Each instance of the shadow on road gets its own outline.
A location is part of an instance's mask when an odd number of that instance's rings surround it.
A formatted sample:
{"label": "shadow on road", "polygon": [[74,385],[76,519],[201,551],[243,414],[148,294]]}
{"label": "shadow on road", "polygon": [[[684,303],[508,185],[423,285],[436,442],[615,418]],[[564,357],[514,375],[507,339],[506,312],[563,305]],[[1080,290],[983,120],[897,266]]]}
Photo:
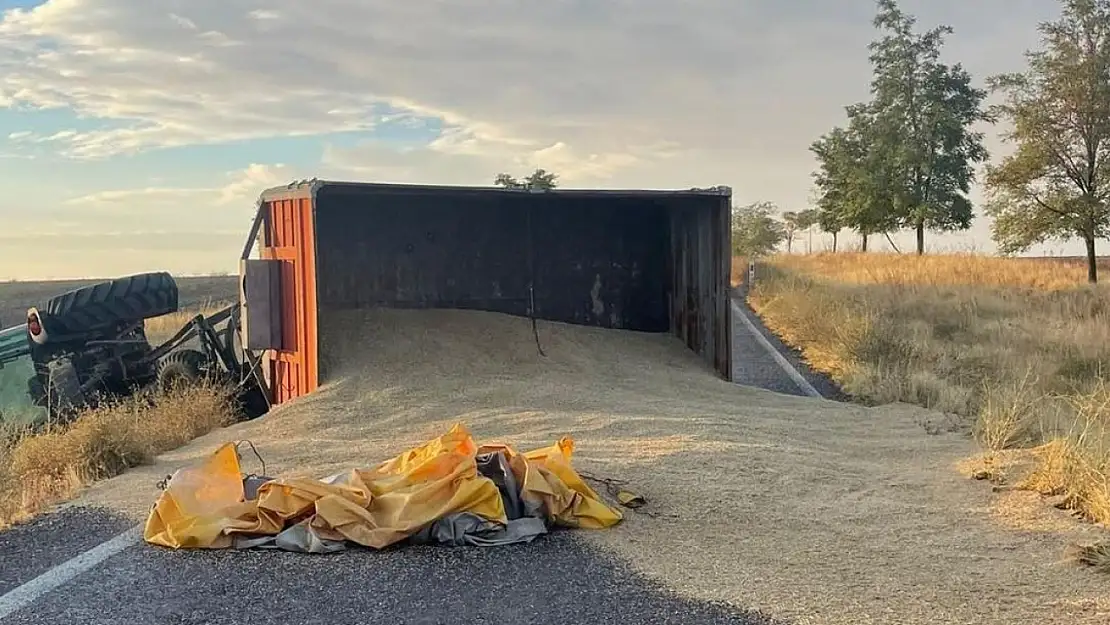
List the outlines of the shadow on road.
{"label": "shadow on road", "polygon": [[125,551],[11,617],[4,625],[21,623],[80,625],[91,624],[293,624],[522,624],[564,625],[609,623],[630,624],[772,624],[770,618],[721,605],[682,598],[650,582],[598,550],[585,545],[571,532],[565,531],[542,537],[532,544],[487,548],[408,547],[379,551],[357,549],[324,557],[265,551],[170,551],[142,544]]}

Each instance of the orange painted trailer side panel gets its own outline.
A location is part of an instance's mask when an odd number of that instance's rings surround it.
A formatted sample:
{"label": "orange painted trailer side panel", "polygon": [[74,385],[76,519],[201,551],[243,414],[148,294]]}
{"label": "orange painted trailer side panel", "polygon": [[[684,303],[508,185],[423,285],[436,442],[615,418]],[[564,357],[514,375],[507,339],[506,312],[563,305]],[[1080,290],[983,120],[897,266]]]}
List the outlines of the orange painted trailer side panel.
{"label": "orange painted trailer side panel", "polygon": [[319,385],[317,334],[317,303],[315,237],[312,199],[305,197],[270,200],[264,210],[264,237],[261,252],[262,258],[281,260],[281,304],[282,348],[272,352],[269,365],[274,404],[279,404],[314,391]]}

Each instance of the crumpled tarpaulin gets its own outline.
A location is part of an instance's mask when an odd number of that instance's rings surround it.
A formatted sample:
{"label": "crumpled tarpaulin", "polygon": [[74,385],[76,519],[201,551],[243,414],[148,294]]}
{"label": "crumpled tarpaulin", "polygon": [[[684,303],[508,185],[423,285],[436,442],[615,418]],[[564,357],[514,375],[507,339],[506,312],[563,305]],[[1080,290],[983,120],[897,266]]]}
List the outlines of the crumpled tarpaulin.
{"label": "crumpled tarpaulin", "polygon": [[323,479],[243,479],[235,443],[226,443],[201,464],[176,471],[155,504],[145,524],[144,538],[148,543],[174,548],[240,548],[261,547],[318,553],[342,550],[348,542],[377,549],[401,542],[488,546],[530,541],[553,526],[599,529],[621,522],[621,511],[606,504],[571,467],[574,440],[564,437],[551,446],[524,453],[500,444],[478,446],[465,426],[459,423],[443,435],[369,469],[355,469]]}

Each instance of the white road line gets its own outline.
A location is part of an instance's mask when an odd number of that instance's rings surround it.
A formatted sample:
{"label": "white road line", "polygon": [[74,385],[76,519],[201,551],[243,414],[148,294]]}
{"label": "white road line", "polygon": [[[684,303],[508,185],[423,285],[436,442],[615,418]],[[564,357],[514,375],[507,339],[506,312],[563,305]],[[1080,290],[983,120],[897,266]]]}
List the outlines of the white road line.
{"label": "white road line", "polygon": [[95,567],[107,559],[139,541],[142,535],[143,526],[139,525],[53,568],[39,576],[0,596],[0,620],[31,604],[42,596]]}
{"label": "white road line", "polygon": [[744,310],[733,300],[732,302],[733,310],[744,323],[749,331],[804,394],[813,397],[822,397],[821,393],[782,355],[759,330],[749,317],[748,312]]}

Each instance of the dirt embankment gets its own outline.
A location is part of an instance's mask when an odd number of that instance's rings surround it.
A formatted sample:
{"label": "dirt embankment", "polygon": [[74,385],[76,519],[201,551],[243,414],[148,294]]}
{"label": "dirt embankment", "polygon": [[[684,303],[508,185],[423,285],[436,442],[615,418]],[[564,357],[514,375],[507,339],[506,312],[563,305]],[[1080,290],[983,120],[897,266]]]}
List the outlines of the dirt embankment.
{"label": "dirt embankment", "polygon": [[576,533],[681,593],[700,598],[725,600],[799,623],[998,623],[1106,623],[1110,594],[1104,577],[1059,561],[1066,540],[1094,530],[1079,523],[1045,529],[1007,529],[993,521],[990,490],[959,475],[954,466],[972,452],[971,442],[957,434],[930,435],[920,423],[936,415],[902,405],[872,409],[814,399],[789,397],[723,382],[672,338],[540,322],[539,338],[548,357],[539,356],[528,320],[487,313],[455,311],[377,311],[330,325],[345,334],[341,352],[330,354],[336,377],[317,393],[277,409],[263,419],[215,432],[146,466],[94,487],[81,503],[107,505],[142,519],[156,495],[155,482],[177,467],[208,454],[222,441],[250,439],[264,456],[270,474],[324,476],[354,465],[370,466],[463,420],[481,441],[502,440],[522,448],[544,445],[567,433],[577,440],[576,468],[629,481],[651,504],[612,530]]}

